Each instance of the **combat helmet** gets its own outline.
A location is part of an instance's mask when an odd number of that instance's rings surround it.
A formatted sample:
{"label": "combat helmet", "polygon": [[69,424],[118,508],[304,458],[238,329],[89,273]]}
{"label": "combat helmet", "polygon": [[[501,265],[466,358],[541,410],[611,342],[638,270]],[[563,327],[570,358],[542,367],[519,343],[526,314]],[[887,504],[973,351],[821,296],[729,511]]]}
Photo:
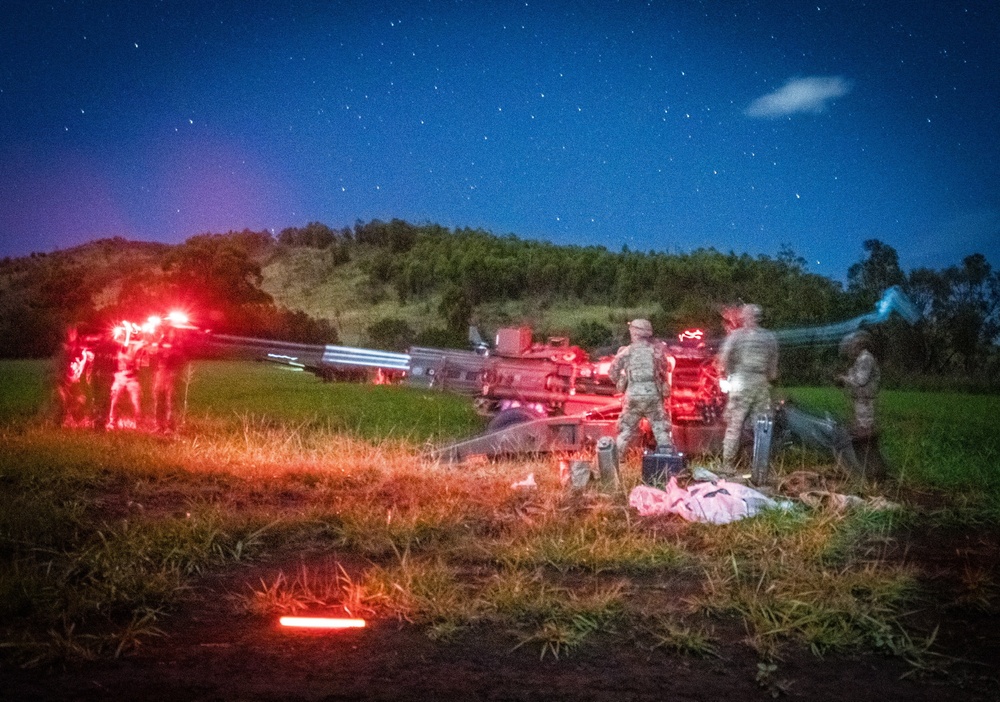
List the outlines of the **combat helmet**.
{"label": "combat helmet", "polygon": [[650,321],[646,319],[634,319],[628,325],[630,330],[640,338],[651,338],[653,335],[653,329]]}
{"label": "combat helmet", "polygon": [[871,350],[871,337],[869,333],[863,329],[859,329],[846,335],[841,341],[838,349],[841,356],[849,358],[853,358],[857,356],[864,350]]}
{"label": "combat helmet", "polygon": [[761,307],[755,304],[746,304],[741,307],[741,316],[742,320],[745,325],[754,325],[759,322],[762,312]]}

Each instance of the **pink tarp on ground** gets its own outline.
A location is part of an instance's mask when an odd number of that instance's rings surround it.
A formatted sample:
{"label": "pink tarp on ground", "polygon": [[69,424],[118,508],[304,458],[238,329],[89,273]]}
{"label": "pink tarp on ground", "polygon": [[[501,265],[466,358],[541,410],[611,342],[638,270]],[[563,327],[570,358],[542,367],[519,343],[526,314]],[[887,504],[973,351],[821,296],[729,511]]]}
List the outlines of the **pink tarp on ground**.
{"label": "pink tarp on ground", "polygon": [[763,494],[742,484],[722,480],[692,484],[688,490],[678,485],[675,477],[671,477],[663,490],[646,485],[636,486],[629,495],[629,504],[644,516],[676,514],[689,521],[724,524],[757,514],[762,509],[775,508],[784,506]]}

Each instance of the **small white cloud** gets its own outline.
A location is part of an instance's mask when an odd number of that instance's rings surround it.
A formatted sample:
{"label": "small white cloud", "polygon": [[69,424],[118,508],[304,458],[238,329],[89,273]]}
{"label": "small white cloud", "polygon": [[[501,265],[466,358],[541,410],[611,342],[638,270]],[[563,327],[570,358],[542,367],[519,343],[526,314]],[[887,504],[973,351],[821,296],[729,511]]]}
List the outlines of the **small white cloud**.
{"label": "small white cloud", "polygon": [[825,111],[830,101],[848,94],[852,88],[852,82],[842,77],[820,77],[816,76],[789,80],[781,89],[755,99],[745,111],[746,116],[758,118],[770,118],[781,117],[799,113],[820,113]]}

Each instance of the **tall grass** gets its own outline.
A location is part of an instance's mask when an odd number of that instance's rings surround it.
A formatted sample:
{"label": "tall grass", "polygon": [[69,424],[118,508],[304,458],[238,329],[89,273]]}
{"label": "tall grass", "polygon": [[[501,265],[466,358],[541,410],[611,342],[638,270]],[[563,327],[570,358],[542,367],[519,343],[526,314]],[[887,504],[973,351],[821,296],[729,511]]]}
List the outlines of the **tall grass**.
{"label": "tall grass", "polygon": [[895,654],[917,656],[919,649],[908,636],[901,622],[904,606],[913,601],[918,592],[915,575],[908,567],[885,560],[871,545],[887,531],[878,520],[866,520],[864,513],[846,517],[835,512],[793,513],[770,512],[762,517],[729,525],[725,534],[709,534],[700,548],[705,575],[705,590],[695,602],[707,611],[737,613],[745,620],[751,633],[751,642],[767,658],[772,658],[782,641],[792,638],[806,642],[815,653],[870,649],[886,649]]}
{"label": "tall grass", "polygon": [[[931,488],[960,493],[972,497],[977,495],[988,502],[1000,495],[1000,433],[996,429],[1000,408],[1000,396],[951,393],[923,393],[886,390],[879,398],[877,409],[884,450],[897,477],[904,484],[914,488]],[[792,388],[786,393],[807,408],[819,413],[828,412],[836,418],[843,419],[847,416],[847,403],[842,394],[831,388]]]}

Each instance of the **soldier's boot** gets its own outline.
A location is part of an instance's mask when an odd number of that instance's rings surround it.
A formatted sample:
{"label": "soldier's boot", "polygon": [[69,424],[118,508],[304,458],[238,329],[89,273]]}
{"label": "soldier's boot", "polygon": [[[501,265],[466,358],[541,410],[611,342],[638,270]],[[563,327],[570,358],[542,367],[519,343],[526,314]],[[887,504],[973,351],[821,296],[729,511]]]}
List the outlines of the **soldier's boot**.
{"label": "soldier's boot", "polygon": [[741,459],[740,461],[742,436],[739,434],[732,436],[727,432],[723,442],[723,449],[722,464],[718,471],[719,475],[725,477],[733,477],[739,474],[741,466]]}
{"label": "soldier's boot", "polygon": [[655,436],[656,444],[655,453],[660,454],[675,454],[675,447],[671,431],[668,429],[665,431],[657,432]]}
{"label": "soldier's boot", "polygon": [[620,435],[615,442],[617,460],[621,463],[625,462],[630,441],[626,440],[623,441]]}

